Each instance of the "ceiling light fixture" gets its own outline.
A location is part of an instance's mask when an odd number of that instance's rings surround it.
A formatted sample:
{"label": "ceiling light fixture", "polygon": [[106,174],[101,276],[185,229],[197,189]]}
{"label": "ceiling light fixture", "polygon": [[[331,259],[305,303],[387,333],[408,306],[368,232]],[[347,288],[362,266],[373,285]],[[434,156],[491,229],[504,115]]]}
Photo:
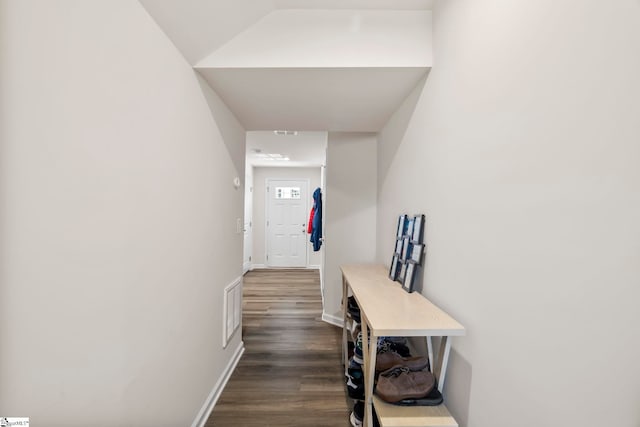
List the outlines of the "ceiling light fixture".
{"label": "ceiling light fixture", "polygon": [[295,136],[299,133],[297,131],[285,130],[274,130],[274,134],[279,135],[286,136],[284,135],[291,136]]}
{"label": "ceiling light fixture", "polygon": [[263,160],[274,161],[289,161],[290,159],[288,156],[277,153],[256,153],[255,156],[256,157]]}

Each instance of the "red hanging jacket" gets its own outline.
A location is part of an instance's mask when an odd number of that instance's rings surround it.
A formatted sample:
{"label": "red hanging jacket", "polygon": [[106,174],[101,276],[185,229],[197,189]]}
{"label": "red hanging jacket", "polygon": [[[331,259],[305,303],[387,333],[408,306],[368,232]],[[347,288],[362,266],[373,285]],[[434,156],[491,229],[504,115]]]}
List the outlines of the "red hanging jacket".
{"label": "red hanging jacket", "polygon": [[310,212],[310,216],[307,228],[307,233],[310,234],[312,233],[313,229],[312,225],[314,216],[315,215],[315,211],[314,207],[312,207]]}

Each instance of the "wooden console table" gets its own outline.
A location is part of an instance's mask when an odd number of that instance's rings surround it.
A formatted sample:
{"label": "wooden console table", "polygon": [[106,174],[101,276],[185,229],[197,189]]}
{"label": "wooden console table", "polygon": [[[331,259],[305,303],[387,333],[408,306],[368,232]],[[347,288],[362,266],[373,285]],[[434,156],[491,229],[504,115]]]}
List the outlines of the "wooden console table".
{"label": "wooden console table", "polygon": [[[346,368],[349,362],[347,348],[347,299],[350,290],[356,300],[361,312],[362,344],[363,348],[365,391],[365,410],[364,427],[373,427],[373,406],[382,427],[458,427],[457,423],[444,404],[436,406],[400,406],[386,403],[373,394],[378,337],[385,336],[426,337],[429,362],[437,381],[437,387],[442,393],[451,345],[451,337],[465,335],[465,330],[463,326],[419,293],[408,293],[403,290],[400,284],[389,279],[387,269],[381,265],[346,265],[341,267],[343,280],[343,313],[345,324],[343,331],[343,360]],[[432,337],[442,337],[438,355],[434,357]],[[366,337],[370,333],[371,346]]]}

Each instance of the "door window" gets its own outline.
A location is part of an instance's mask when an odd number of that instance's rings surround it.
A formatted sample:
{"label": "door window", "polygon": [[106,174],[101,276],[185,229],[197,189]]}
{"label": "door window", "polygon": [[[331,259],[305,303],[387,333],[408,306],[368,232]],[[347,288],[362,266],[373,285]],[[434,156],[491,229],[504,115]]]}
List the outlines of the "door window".
{"label": "door window", "polygon": [[275,196],[276,199],[301,199],[301,194],[300,187],[276,187]]}

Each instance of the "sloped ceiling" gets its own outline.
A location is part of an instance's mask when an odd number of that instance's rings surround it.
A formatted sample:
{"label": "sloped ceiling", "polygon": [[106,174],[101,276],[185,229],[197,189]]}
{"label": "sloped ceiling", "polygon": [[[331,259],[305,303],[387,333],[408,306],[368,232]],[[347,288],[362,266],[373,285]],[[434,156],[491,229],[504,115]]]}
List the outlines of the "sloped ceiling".
{"label": "sloped ceiling", "polygon": [[235,36],[258,21],[262,17],[274,10],[273,1],[269,0],[138,0],[185,57],[189,63],[193,65],[206,56],[220,47]]}
{"label": "sloped ceiling", "polygon": [[281,129],[315,131],[376,132],[381,129],[396,109],[409,94],[427,71],[423,68],[382,68],[302,69],[247,69],[203,69],[199,71],[241,121],[247,130],[262,130]]}
{"label": "sloped ceiling", "polygon": [[142,4],[185,57],[219,95],[247,130],[289,129],[303,131],[379,131],[397,107],[431,67],[431,14],[433,0],[139,0]]}

